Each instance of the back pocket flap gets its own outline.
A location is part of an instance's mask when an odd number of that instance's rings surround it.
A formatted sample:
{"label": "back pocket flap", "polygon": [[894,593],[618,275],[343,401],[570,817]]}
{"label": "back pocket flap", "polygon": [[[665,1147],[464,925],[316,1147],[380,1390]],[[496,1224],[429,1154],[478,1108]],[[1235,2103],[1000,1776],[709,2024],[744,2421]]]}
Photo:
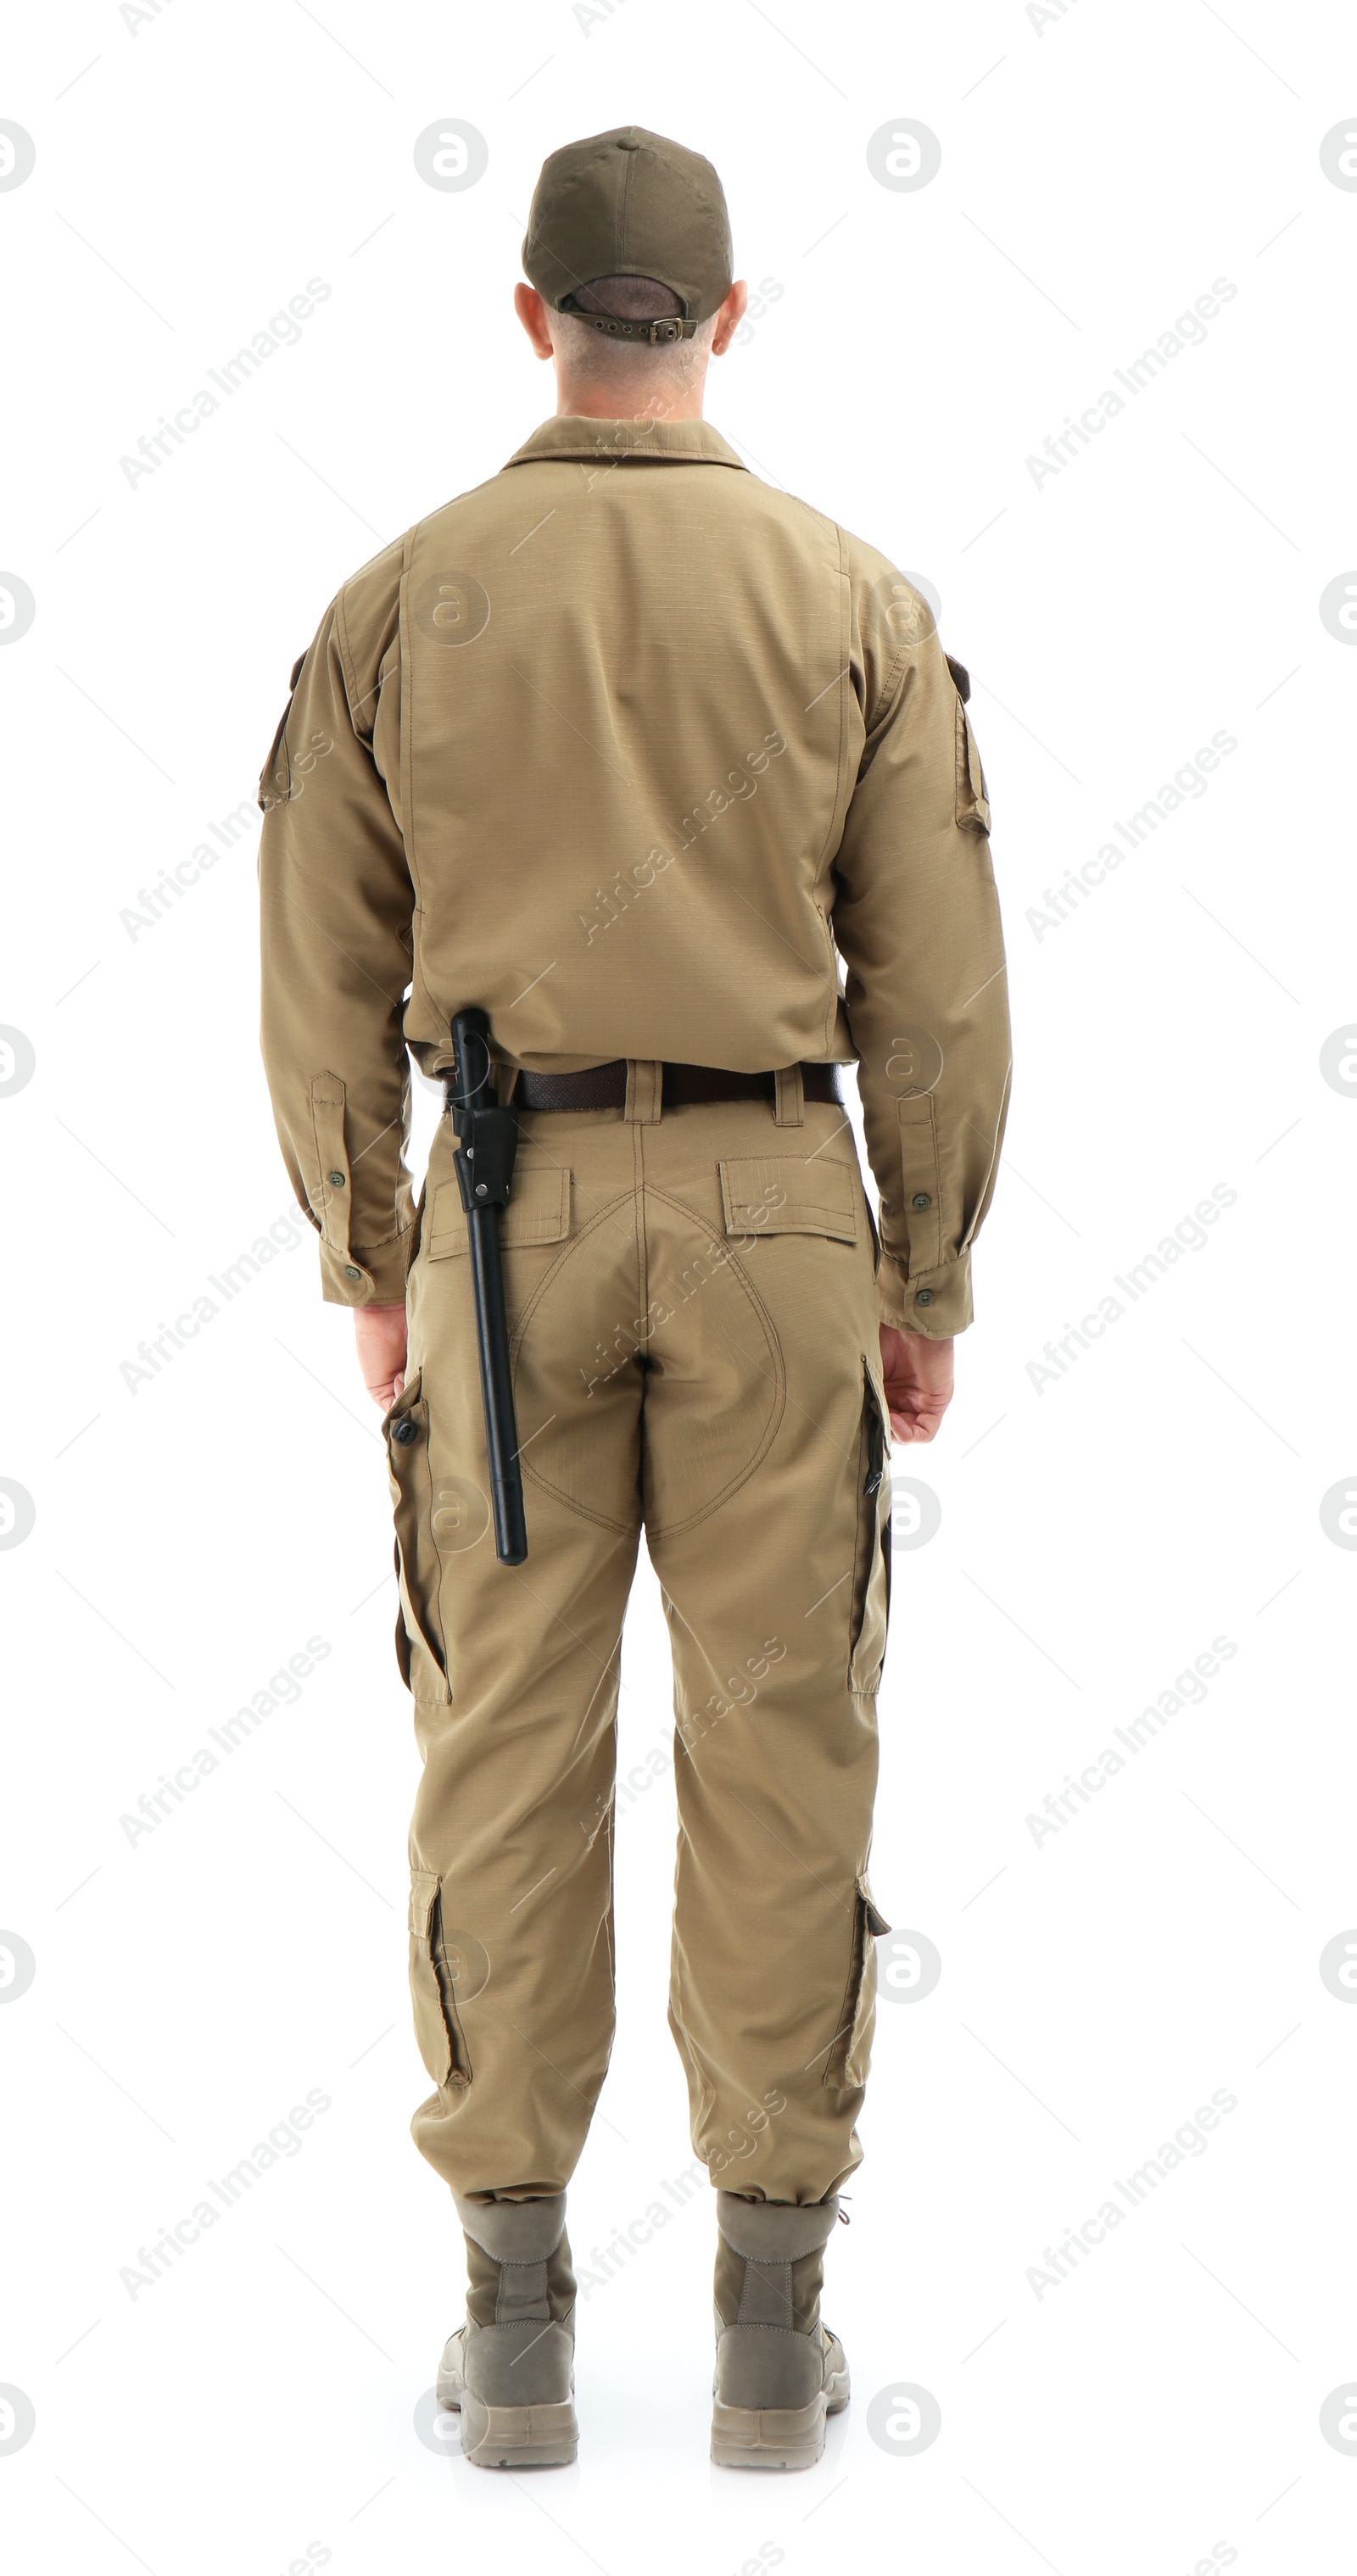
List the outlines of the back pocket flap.
{"label": "back pocket flap", "polygon": [[[550,1244],[567,1239],[570,1229],[571,1167],[520,1161],[515,1162],[509,1204],[500,1212],[499,1239],[505,1246]],[[463,1254],[468,1250],[467,1220],[456,1180],[439,1185],[434,1194],[428,1257],[432,1260]]]}
{"label": "back pocket flap", "polygon": [[820,1154],[811,1158],[778,1156],[724,1160],[719,1165],[727,1235],[811,1233],[850,1243],[857,1242],[860,1183],[855,1165]]}

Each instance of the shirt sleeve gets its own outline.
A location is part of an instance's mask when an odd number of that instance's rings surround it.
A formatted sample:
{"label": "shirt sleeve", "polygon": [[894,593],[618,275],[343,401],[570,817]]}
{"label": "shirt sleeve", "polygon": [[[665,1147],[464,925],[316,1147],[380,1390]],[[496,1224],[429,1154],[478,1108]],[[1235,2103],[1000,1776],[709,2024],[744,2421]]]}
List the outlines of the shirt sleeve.
{"label": "shirt sleeve", "polygon": [[952,1337],[972,1321],[970,1252],[992,1197],[1007,1106],[1011,1062],[1005,955],[988,839],[989,802],[973,729],[925,601],[897,579],[865,597],[853,628],[853,676],[864,710],[866,739],[837,857],[833,931],[847,970],[845,1001],[855,1047],[869,1161],[880,1194],[881,1242],[878,1290],[882,1321],[932,1338]]}
{"label": "shirt sleeve", "polygon": [[402,1028],[404,997],[409,984],[414,896],[402,834],[384,776],[395,773],[399,735],[396,579],[336,599],[293,674],[293,690],[259,784],[264,817],[259,856],[262,970],[261,1045],[280,1145],[295,1195],[318,1232],[324,1300],[353,1307],[402,1300],[413,1240],[413,1205],[408,1165],[409,1069]]}

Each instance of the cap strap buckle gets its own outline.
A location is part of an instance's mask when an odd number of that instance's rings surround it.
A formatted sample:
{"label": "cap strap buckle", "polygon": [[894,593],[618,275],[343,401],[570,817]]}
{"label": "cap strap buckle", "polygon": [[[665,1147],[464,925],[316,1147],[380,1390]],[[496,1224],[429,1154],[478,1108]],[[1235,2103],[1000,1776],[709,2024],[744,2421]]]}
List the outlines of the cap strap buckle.
{"label": "cap strap buckle", "polygon": [[670,316],[651,321],[623,319],[615,316],[595,314],[582,310],[570,303],[564,301],[560,309],[572,317],[607,335],[654,345],[670,344],[693,335],[696,325],[679,316]]}

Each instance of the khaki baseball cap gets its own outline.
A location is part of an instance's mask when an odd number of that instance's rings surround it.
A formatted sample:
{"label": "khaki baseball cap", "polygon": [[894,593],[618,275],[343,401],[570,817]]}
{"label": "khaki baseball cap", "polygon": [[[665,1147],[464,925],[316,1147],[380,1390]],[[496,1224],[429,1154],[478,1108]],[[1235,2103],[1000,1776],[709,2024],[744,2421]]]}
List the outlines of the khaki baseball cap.
{"label": "khaki baseball cap", "polygon": [[617,338],[658,342],[687,338],[720,307],[732,284],[732,247],[726,199],[716,170],[703,156],[637,125],[628,125],[563,146],[545,160],[533,197],[522,255],[525,273],[553,310],[570,312],[577,291],[608,275],[651,277],[670,289],[681,305],[681,316],[652,322],[579,312],[576,318]]}

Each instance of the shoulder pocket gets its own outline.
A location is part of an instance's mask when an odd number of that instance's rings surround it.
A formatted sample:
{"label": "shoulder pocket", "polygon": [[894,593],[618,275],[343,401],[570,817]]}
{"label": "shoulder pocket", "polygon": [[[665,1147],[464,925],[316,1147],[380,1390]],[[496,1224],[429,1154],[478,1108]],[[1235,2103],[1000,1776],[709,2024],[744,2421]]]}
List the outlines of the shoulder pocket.
{"label": "shoulder pocket", "polygon": [[298,680],[306,658],[305,652],[295,660],[290,676],[288,697],[259,780],[257,803],[266,814],[274,804],[287,800],[291,793],[292,781],[286,731]]}
{"label": "shoulder pocket", "polygon": [[719,1166],[726,1234],[736,1236],[800,1233],[817,1234],[848,1243],[858,1240],[858,1207],[864,1201],[856,1165],[821,1154],[810,1159],[779,1156],[722,1160]]}
{"label": "shoulder pocket", "polygon": [[956,764],[955,817],[960,826],[987,833],[991,825],[991,812],[983,769],[973,729],[962,696],[957,694],[955,717],[955,760]]}
{"label": "shoulder pocket", "polygon": [[[500,1243],[506,1247],[553,1244],[569,1238],[571,1217],[571,1168],[553,1164],[534,1164],[515,1161],[509,1203],[501,1212],[499,1224]],[[467,1219],[456,1180],[441,1184],[434,1192],[427,1258],[436,1260],[468,1253]]]}

